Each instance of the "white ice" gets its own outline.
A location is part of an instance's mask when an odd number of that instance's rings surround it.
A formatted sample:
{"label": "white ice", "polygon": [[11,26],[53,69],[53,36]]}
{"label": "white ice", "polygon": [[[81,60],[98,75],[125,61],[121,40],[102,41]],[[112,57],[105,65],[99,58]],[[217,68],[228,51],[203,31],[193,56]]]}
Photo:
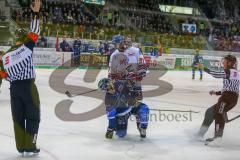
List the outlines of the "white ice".
{"label": "white ice", "polygon": [[[183,122],[171,121],[173,122],[156,120],[153,115],[147,131],[147,138],[144,140],[140,140],[139,135],[134,122],[130,121],[127,138],[121,139],[116,137],[112,140],[108,140],[104,137],[107,125],[107,120],[105,116],[86,122],[66,122],[58,119],[55,113],[55,107],[57,103],[64,99],[69,99],[63,94],[57,93],[49,87],[49,77],[53,70],[38,69],[36,83],[40,92],[41,104],[41,122],[38,141],[38,145],[41,149],[41,154],[37,157],[27,159],[46,160],[136,160],[211,160],[240,160],[239,152],[240,148],[240,119],[227,124],[225,130],[222,147],[219,148],[209,147],[200,142],[194,141],[192,137],[198,130],[204,117],[205,110],[209,107],[217,102],[217,97],[213,96],[209,96],[208,91],[221,89],[222,81],[205,74],[203,81],[199,81],[197,75],[196,80],[191,80],[191,72],[187,71],[170,71],[160,79],[171,83],[174,87],[173,91],[165,95],[157,97],[145,98],[144,102],[154,109],[171,109],[200,111],[200,114],[192,114],[192,121]],[[1,88],[0,101],[0,160],[22,160],[16,151],[13,135],[13,127],[11,115],[9,92],[9,85],[5,80]],[[102,101],[100,100],[84,96],[79,96],[71,99],[74,100],[71,110],[74,113],[81,113],[95,108]],[[83,82],[83,77],[85,70],[76,70],[65,81],[67,84],[88,86],[90,88],[96,88],[97,82],[91,84]],[[229,113],[229,117],[233,117],[239,114],[239,104]],[[207,137],[213,136],[213,125],[208,132]],[[157,86],[145,86],[144,89],[149,90],[153,89]],[[102,71],[98,79],[106,75],[106,71]],[[170,115],[177,113],[169,112],[161,112]],[[151,113],[157,113],[153,111]]]}

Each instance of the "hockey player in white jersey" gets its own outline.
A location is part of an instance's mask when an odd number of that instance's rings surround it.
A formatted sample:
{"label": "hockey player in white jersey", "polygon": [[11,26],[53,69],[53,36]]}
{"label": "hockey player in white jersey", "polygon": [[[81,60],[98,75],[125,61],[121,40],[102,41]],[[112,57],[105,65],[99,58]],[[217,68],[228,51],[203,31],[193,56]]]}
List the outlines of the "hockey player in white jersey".
{"label": "hockey player in white jersey", "polygon": [[[146,74],[147,67],[143,56],[141,52],[140,48],[133,46],[130,38],[126,38],[125,40],[125,44],[127,49],[125,51],[125,55],[127,55],[128,59],[128,66],[131,66],[131,70],[133,71],[135,79],[135,89],[139,90],[140,92],[138,99],[138,100],[142,100],[142,90],[141,83],[142,79],[145,75],[143,74]],[[142,76],[137,76],[140,75]]]}
{"label": "hockey player in white jersey", "polygon": [[118,45],[118,49],[115,50],[112,54],[110,58],[109,67],[109,73],[108,77],[113,80],[119,80],[123,79],[126,75],[127,73],[126,69],[128,64],[128,57],[125,55],[124,50],[125,52],[125,47],[123,43],[121,43]]}
{"label": "hockey player in white jersey", "polygon": [[[127,69],[129,73],[128,72],[128,77],[134,81],[134,85],[133,90],[137,91],[138,92],[138,96],[136,98],[136,104],[133,108],[132,111],[133,111],[141,106],[142,103],[141,102],[143,98],[141,82],[146,75],[147,71],[147,66],[144,59],[143,55],[140,48],[133,46],[130,38],[125,38],[125,44],[127,49],[125,51],[125,55],[127,55],[128,59],[128,67]],[[147,127],[146,127],[140,123],[141,121],[138,115],[136,114],[135,113],[137,123],[137,127],[140,133],[141,137],[145,137],[146,135],[146,131]]]}

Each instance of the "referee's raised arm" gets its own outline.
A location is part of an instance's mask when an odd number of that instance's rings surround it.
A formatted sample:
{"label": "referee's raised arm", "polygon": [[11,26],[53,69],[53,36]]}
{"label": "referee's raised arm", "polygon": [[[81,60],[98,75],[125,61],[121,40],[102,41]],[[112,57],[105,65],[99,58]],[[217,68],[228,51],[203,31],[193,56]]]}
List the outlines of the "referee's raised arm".
{"label": "referee's raised arm", "polygon": [[39,14],[40,6],[38,6],[39,3],[34,2],[31,6],[32,10],[34,14],[31,20],[30,27],[30,29],[28,35],[27,34],[28,42],[27,40],[24,44],[30,49],[33,50],[34,47],[36,42],[37,42],[40,34],[40,16]]}

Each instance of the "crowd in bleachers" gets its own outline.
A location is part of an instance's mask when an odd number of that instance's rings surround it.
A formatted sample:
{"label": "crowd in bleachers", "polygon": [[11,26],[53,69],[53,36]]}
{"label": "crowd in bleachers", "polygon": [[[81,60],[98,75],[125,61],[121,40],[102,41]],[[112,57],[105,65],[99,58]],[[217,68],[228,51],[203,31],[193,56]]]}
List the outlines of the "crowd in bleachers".
{"label": "crowd in bleachers", "polygon": [[238,23],[230,22],[221,22],[223,23],[218,23],[214,24],[214,27],[208,32],[209,41],[216,50],[235,51],[240,51],[240,26]]}
{"label": "crowd in bleachers", "polygon": [[[135,26],[137,26],[145,31],[150,30],[157,32],[164,33],[170,33],[172,28],[172,26],[170,20],[165,16],[161,14],[148,14],[146,17],[146,14],[142,13],[138,13],[140,14],[132,14],[132,15],[132,21],[135,21]],[[130,14],[131,16],[131,13],[129,13]]]}
{"label": "crowd in bleachers", "polygon": [[[64,3],[61,1],[51,1],[43,0],[43,6],[41,10],[42,19],[45,24],[43,27],[43,34],[48,35],[56,35],[56,34],[73,37],[82,36],[86,33],[90,33],[94,38],[108,34],[116,34],[126,32],[124,30],[131,32],[139,31],[144,32],[155,32],[163,35],[168,34],[170,38],[164,38],[168,40],[167,45],[173,45],[177,46],[182,43],[184,47],[189,38],[181,38],[187,34],[182,32],[181,24],[184,23],[196,24],[198,29],[196,36],[191,35],[191,40],[190,44],[194,44],[197,36],[200,35],[204,36],[216,50],[240,51],[239,39],[240,25],[233,20],[221,19],[221,21],[212,22],[195,20],[187,17],[185,20],[179,22],[179,26],[173,25],[170,18],[160,12],[157,4],[164,0],[121,0],[117,1],[109,0],[112,4],[121,6],[117,9],[112,10],[107,7],[99,5],[89,5],[80,1],[76,3]],[[20,4],[23,6],[23,10],[14,11],[13,18],[20,22],[27,21],[31,18],[32,14],[28,6],[31,0],[20,0]],[[216,18],[217,14],[213,14],[207,13],[219,10],[216,3],[216,7],[211,11],[207,7],[206,15],[210,18]],[[193,6],[193,0],[186,0],[184,4],[178,4],[185,6]],[[51,29],[48,24],[53,24],[57,25],[58,30]],[[198,0],[199,6],[205,10],[201,1],[203,0]],[[206,7],[214,2],[210,0],[205,6]],[[77,25],[77,27],[73,27],[67,24],[72,24]],[[43,41],[45,45],[45,41],[43,37]],[[176,3],[181,1],[176,0]],[[126,18],[123,20],[123,16]],[[189,48],[189,45],[185,46]],[[228,10],[228,6],[226,10]]]}
{"label": "crowd in bleachers", "polygon": [[240,1],[238,0],[207,0],[209,1],[201,0],[197,0],[198,5],[201,9],[204,14],[209,18],[211,19],[224,17],[233,18],[239,17],[240,13],[239,7],[240,5]]}
{"label": "crowd in bleachers", "polygon": [[172,5],[176,5],[186,7],[192,7],[194,3],[194,0],[176,0],[172,1],[166,0],[119,0],[118,3],[121,6],[128,9],[129,10],[133,10],[131,9],[137,10],[135,9],[144,10],[149,10],[158,12],[159,10],[159,6],[158,4]]}
{"label": "crowd in bleachers", "polygon": [[[92,23],[96,18],[94,14],[89,11],[88,10],[82,2],[80,1],[77,3],[65,3],[61,1],[49,1],[43,0],[42,2],[43,4],[40,13],[44,23],[50,23],[54,24],[59,23],[77,24],[88,23]],[[31,2],[25,2],[23,6],[23,10],[15,10],[15,13],[13,14],[14,18],[20,21],[25,21],[29,20],[32,16],[33,15],[30,8],[24,6],[29,6]]]}
{"label": "crowd in bleachers", "polygon": [[204,28],[205,33],[208,38],[209,42],[212,44],[213,48],[217,50],[234,51],[240,51],[240,26],[239,22],[240,8],[240,1],[236,0],[207,0],[209,1],[202,0],[198,0],[198,3],[202,10],[210,21],[212,26]]}
{"label": "crowd in bleachers", "polygon": [[135,9],[146,10],[158,11],[158,5],[156,5],[159,0],[119,0],[118,3],[120,5],[123,7],[128,9],[129,10]]}
{"label": "crowd in bleachers", "polygon": [[[52,2],[47,1],[43,0],[43,6],[40,12],[44,23],[53,24],[90,24],[100,26],[127,28],[135,29],[139,29],[145,31],[155,31],[163,33],[167,33],[170,32],[172,27],[169,19],[161,14],[152,13],[132,12],[131,10],[127,11],[126,10],[122,11],[122,10],[118,11],[110,10],[112,11],[107,10],[107,13],[100,14],[100,9],[102,12],[102,7],[98,6],[90,5],[86,7],[86,4],[79,2],[75,4],[74,3]],[[24,7],[23,10],[16,10],[14,14],[13,13],[13,18],[19,21],[28,21],[32,17],[32,13],[29,7]],[[129,17],[125,23],[120,22],[119,12],[123,13],[125,17]],[[85,28],[91,30],[90,25]],[[24,6],[28,3],[26,1]],[[149,7],[145,9],[150,9]],[[137,2],[131,1],[135,3]]]}

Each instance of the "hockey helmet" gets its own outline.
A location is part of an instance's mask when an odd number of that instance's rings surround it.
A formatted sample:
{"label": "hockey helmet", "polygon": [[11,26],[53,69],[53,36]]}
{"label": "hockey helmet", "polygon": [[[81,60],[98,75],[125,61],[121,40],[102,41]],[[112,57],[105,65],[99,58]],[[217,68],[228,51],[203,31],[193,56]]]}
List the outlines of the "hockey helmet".
{"label": "hockey helmet", "polygon": [[230,66],[228,67],[233,68],[238,68],[236,67],[237,63],[237,59],[236,56],[229,54],[225,56],[224,59],[225,59],[230,62],[231,62]]}
{"label": "hockey helmet", "polygon": [[111,80],[108,78],[105,78],[101,79],[98,83],[98,88],[102,91],[107,91],[109,84],[110,86]]}
{"label": "hockey helmet", "polygon": [[131,38],[127,37],[124,39],[124,42],[126,46],[126,48],[130,48],[132,46],[132,42]]}

